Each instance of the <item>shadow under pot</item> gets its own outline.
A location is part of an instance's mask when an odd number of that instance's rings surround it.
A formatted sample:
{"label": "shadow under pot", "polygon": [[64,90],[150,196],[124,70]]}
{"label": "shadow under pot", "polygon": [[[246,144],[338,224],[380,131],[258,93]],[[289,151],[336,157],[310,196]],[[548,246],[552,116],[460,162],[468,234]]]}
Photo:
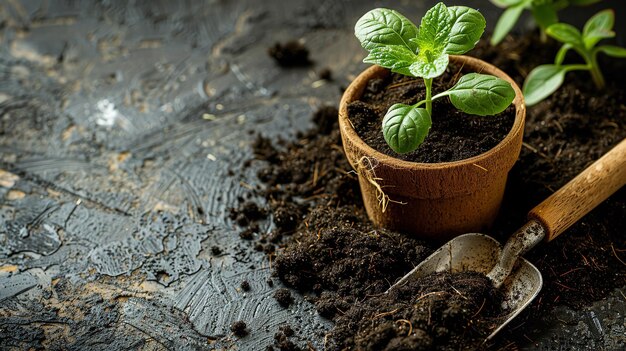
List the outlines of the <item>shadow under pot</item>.
{"label": "shadow under pot", "polygon": [[516,95],[513,101],[515,108],[515,118],[511,130],[495,147],[474,157],[452,162],[430,163],[411,162],[381,153],[365,143],[357,134],[348,116],[348,104],[361,98],[370,79],[385,78],[391,74],[389,70],[378,66],[372,66],[361,73],[348,87],[341,99],[339,113],[339,125],[345,154],[351,165],[357,172],[364,203],[370,220],[376,225],[431,240],[446,241],[462,233],[483,231],[491,226],[497,215],[502,201],[508,174],[518,157],[521,149],[525,115],[525,106],[521,90],[511,78],[493,65],[472,57],[450,55],[450,62],[468,71],[493,75],[511,83]]}

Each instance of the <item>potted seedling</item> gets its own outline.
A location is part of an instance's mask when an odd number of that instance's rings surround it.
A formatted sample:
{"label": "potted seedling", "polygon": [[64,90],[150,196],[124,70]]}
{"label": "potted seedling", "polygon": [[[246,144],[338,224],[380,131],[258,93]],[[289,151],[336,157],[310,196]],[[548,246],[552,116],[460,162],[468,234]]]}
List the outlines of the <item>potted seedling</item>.
{"label": "potted seedling", "polygon": [[[582,32],[571,25],[564,23],[555,23],[546,29],[547,34],[563,44],[556,56],[554,64],[541,65],[533,69],[526,78],[523,90],[528,106],[538,103],[556,91],[563,83],[566,73],[573,71],[588,71],[597,89],[602,90],[606,84],[597,59],[599,53],[618,58],[626,58],[626,48],[612,45],[604,45],[596,46],[600,40],[615,37],[613,29],[614,23],[614,12],[610,10],[603,10],[590,18],[584,26]],[[584,63],[567,64],[563,63],[566,55],[569,50],[574,50],[583,59]]]}
{"label": "potted seedling", "polygon": [[[519,155],[525,112],[522,94],[511,78],[495,67],[478,59],[462,55],[473,48],[483,33],[485,26],[484,17],[476,10],[461,6],[446,7],[443,3],[439,3],[425,13],[419,28],[395,10],[378,8],[368,12],[356,23],[355,34],[369,54],[363,61],[376,64],[360,74],[345,91],[340,104],[339,123],[345,153],[353,168],[357,171],[366,209],[370,218],[375,224],[421,236],[444,240],[463,232],[480,230],[490,225],[497,213],[501,202],[508,173]],[[514,102],[515,118],[512,128],[498,144],[488,151],[473,157],[453,162],[429,163],[410,162],[380,152],[364,142],[356,132],[349,118],[348,105],[360,98],[370,80],[388,77],[392,72],[424,80],[424,98],[413,105],[400,103],[392,105],[385,114],[380,130],[391,149],[400,154],[409,152],[419,147],[427,136],[432,122],[432,116],[438,113],[432,102],[441,98],[466,114],[486,116],[500,113]],[[450,63],[472,72],[461,76],[451,88],[444,91],[432,91],[433,81],[445,72]]]}

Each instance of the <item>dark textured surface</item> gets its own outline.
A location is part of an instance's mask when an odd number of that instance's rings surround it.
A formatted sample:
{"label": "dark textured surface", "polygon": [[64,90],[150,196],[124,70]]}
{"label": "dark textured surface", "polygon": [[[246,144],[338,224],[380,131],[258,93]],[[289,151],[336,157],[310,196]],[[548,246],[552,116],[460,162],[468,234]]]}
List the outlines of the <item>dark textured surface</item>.
{"label": "dark textured surface", "polygon": [[[272,298],[275,289],[267,284],[270,263],[265,255],[242,242],[227,211],[255,180],[256,166],[241,167],[250,157],[251,131],[261,131],[267,138],[290,137],[311,126],[311,113],[319,106],[338,103],[340,91],[365,65],[359,63],[364,55],[350,29],[359,16],[374,5],[363,1],[264,1],[261,7],[257,1],[37,1],[1,0],[0,4],[0,305],[0,347],[8,349],[204,349],[228,347],[257,351],[274,342],[274,333],[286,322],[295,328],[291,341],[323,349],[324,335],[329,326],[299,294],[292,294],[296,302],[285,310]],[[609,348],[624,342],[624,290],[578,311],[564,310],[537,323],[540,333],[532,338],[541,347],[568,345],[583,350],[588,345]],[[309,50],[312,67],[280,68],[267,54],[268,46],[299,38]],[[415,19],[427,8],[422,2],[404,2],[392,6]],[[231,323],[244,319],[251,334],[237,340],[230,330]],[[488,23],[494,23],[498,11],[485,1],[462,2],[486,10]],[[332,70],[333,82],[318,79],[317,72],[326,67]],[[251,284],[249,293],[239,289],[243,279]],[[269,223],[262,223],[261,230],[269,230]]]}

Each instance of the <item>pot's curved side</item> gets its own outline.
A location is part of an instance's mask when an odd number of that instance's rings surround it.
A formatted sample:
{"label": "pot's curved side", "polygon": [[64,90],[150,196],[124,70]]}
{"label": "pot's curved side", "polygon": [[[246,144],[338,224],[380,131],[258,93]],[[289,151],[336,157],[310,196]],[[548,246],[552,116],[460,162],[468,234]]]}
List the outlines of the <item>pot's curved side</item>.
{"label": "pot's curved side", "polygon": [[[508,173],[517,159],[521,149],[525,112],[522,92],[512,79],[499,69],[481,60],[466,56],[450,56],[450,61],[463,65],[473,71],[497,76],[510,82],[516,93],[515,101],[516,117],[511,131],[497,146],[482,154],[465,160],[433,164],[408,162],[380,153],[369,146],[359,138],[348,119],[347,104],[360,98],[369,79],[383,77],[389,74],[389,70],[376,66],[371,67],[363,72],[353,81],[345,92],[340,103],[339,124],[345,153],[353,168],[358,172],[360,185],[366,209],[370,218],[375,224],[388,228],[414,234],[421,237],[445,240],[464,232],[479,231],[489,227],[497,215],[502,199]],[[390,201],[381,205],[381,189]],[[381,210],[386,204],[386,211]]]}

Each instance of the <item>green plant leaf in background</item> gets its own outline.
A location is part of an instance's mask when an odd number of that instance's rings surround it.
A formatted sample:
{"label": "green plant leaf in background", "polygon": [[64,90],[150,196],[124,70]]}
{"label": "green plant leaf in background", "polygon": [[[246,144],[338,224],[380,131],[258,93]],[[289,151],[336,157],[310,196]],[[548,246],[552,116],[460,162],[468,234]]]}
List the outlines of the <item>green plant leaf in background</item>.
{"label": "green plant leaf in background", "polygon": [[442,96],[449,96],[451,103],[457,108],[469,114],[480,115],[480,116],[493,115],[501,112],[509,106],[515,97],[515,92],[509,82],[494,76],[475,73],[470,73],[461,77],[455,86],[445,92],[439,94],[435,98]]}
{"label": "green plant leaf in background", "polygon": [[511,6],[507,8],[499,18],[494,29],[492,36],[490,41],[491,45],[496,45],[506,37],[506,36],[514,26],[529,1],[525,0]]}
{"label": "green plant leaf in background", "polygon": [[596,48],[597,53],[598,52],[602,52],[607,55],[618,58],[626,58],[626,48],[610,45],[604,45]]}
{"label": "green plant leaf in background", "polygon": [[463,6],[453,6],[447,8],[452,22],[453,23],[449,35],[449,39],[444,51],[448,54],[454,54],[458,55],[463,54],[472,49],[479,40],[483,33],[487,23],[481,13],[473,9]]}
{"label": "green plant leaf in background", "polygon": [[559,22],[557,12],[571,5],[582,6],[589,5],[598,2],[602,0],[489,0],[498,7],[505,8],[505,10],[497,21],[490,43],[495,46],[505,37],[515,25],[524,9],[529,9],[537,25],[541,30],[541,41],[546,41],[545,30],[550,26]]}
{"label": "green plant leaf in background", "polygon": [[417,55],[413,53],[410,49],[402,45],[390,45],[386,46],[376,47],[370,50],[369,54],[363,61],[366,63],[376,64],[398,73],[410,76],[417,76],[411,72],[409,68],[417,59]]}
{"label": "green plant leaf in background", "polygon": [[403,104],[395,104],[389,108],[383,120],[383,134],[386,141],[391,148],[396,152],[401,154],[409,152],[414,150],[423,142],[427,135],[432,123],[430,115],[425,109]]}
{"label": "green plant leaf in background", "polygon": [[523,92],[527,106],[531,106],[544,99],[558,89],[563,83],[565,74],[567,71],[566,66],[556,65],[540,65],[531,71],[524,83]]}
{"label": "green plant leaf in background", "polygon": [[583,6],[590,5],[601,1],[603,0],[569,0],[569,3],[572,5],[579,6]]}
{"label": "green plant leaf in background", "polygon": [[607,38],[615,37],[615,32],[612,30],[614,25],[614,14],[613,10],[607,9],[599,12],[589,19],[584,26],[582,35],[585,47],[589,50],[591,48],[601,40]]}
{"label": "green plant leaf in background", "polygon": [[532,3],[531,11],[534,19],[539,27],[543,30],[554,24],[558,22],[557,10],[555,4],[550,0],[533,0]]}
{"label": "green plant leaf in background", "polygon": [[525,0],[490,0],[490,2],[499,7],[504,8],[516,5],[524,1]]}
{"label": "green plant leaf in background", "polygon": [[562,46],[557,53],[555,57],[555,64],[557,65],[561,65],[563,62],[568,51],[574,47],[570,44],[566,44],[568,43],[562,45]]}
{"label": "green plant leaf in background", "polygon": [[557,23],[550,26],[546,29],[546,33],[553,38],[563,43],[571,45],[575,47],[580,47],[583,45],[582,36],[579,30],[573,26],[568,24],[562,23]]}
{"label": "green plant leaf in background", "polygon": [[378,8],[368,12],[359,19],[355,26],[355,34],[364,49],[371,50],[374,48],[389,45],[401,45],[405,46],[412,51],[416,52],[417,46],[409,40],[415,38],[418,31],[416,26],[408,19],[396,11],[382,8]]}

